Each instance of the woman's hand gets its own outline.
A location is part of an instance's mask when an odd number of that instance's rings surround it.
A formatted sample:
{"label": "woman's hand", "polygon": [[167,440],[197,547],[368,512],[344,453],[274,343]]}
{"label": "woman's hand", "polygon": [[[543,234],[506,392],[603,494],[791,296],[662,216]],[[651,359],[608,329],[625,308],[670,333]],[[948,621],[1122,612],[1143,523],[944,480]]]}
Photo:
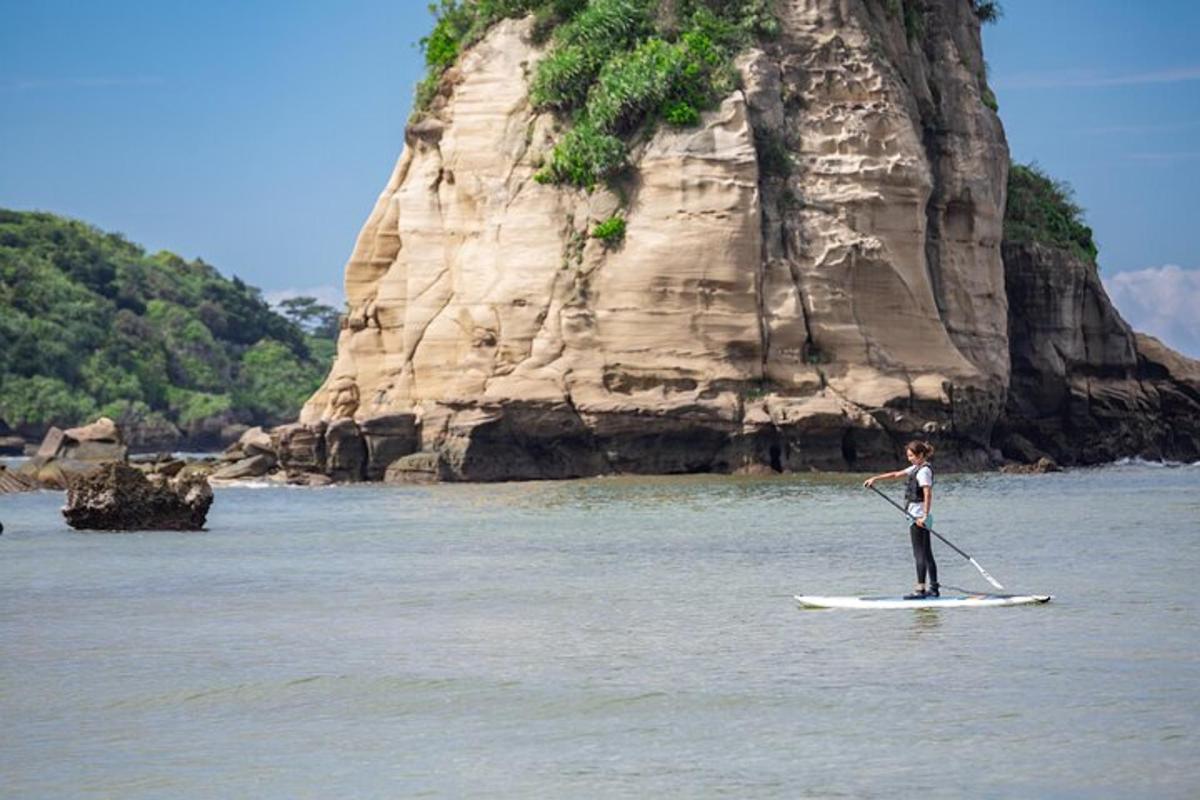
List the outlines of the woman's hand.
{"label": "woman's hand", "polygon": [[914,522],[917,526],[922,528],[926,527],[926,516],[922,516],[915,519]]}
{"label": "woman's hand", "polygon": [[863,484],[864,488],[871,488],[876,480],[876,477],[872,477],[865,480]]}

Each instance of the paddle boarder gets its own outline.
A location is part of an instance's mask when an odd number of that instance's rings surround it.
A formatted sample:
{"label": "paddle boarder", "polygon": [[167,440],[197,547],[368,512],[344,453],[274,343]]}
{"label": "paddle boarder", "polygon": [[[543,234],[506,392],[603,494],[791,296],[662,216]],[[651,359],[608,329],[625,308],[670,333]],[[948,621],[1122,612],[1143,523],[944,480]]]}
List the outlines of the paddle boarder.
{"label": "paddle boarder", "polygon": [[929,529],[934,522],[931,514],[933,474],[929,461],[933,457],[934,447],[928,443],[920,440],[912,440],[906,447],[906,455],[910,463],[907,468],[870,477],[864,481],[864,486],[870,489],[877,480],[906,478],[905,509],[911,521],[910,535],[917,575],[917,584],[914,592],[904,597],[909,600],[940,596],[936,564],[934,560]]}

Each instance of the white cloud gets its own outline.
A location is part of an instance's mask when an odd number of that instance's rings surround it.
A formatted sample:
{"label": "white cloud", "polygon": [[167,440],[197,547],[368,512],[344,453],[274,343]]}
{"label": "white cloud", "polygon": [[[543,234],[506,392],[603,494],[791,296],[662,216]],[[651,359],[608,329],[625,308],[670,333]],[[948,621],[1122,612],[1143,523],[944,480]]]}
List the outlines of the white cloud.
{"label": "white cloud", "polygon": [[1134,329],[1155,336],[1174,349],[1193,358],[1200,357],[1200,269],[1185,269],[1174,265],[1111,274],[1104,281],[1105,287],[1118,310]]}
{"label": "white cloud", "polygon": [[268,291],[264,291],[263,298],[273,307],[277,307],[282,301],[296,297],[306,296],[315,298],[319,303],[330,306],[340,311],[344,310],[345,304],[345,294],[340,286],[325,285],[307,288],[288,288]]}

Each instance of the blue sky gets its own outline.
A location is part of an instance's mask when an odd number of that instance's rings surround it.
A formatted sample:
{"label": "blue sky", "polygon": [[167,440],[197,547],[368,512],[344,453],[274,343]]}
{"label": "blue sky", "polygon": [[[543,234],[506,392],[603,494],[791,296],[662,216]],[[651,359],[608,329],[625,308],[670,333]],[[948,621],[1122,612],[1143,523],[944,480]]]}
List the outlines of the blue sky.
{"label": "blue sky", "polygon": [[[100,2],[0,2],[0,206],[47,210],[81,218],[148,246],[200,257],[272,294],[300,290],[337,298],[343,265],[358,231],[399,154],[413,86],[422,71],[415,44],[431,24],[424,0],[206,2],[115,0]],[[1200,5],[1180,0],[1004,0],[1005,17],[985,30],[985,50],[1014,159],[1034,162],[1073,185],[1099,241],[1105,279],[1126,318],[1192,355],[1200,356],[1200,249],[1196,234],[1200,172]]]}

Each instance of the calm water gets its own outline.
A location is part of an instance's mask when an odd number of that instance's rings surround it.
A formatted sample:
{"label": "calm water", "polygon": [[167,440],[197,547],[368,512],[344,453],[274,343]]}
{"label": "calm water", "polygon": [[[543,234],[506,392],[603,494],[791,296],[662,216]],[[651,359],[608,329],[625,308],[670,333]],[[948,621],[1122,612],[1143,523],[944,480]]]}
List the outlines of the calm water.
{"label": "calm water", "polygon": [[[937,501],[939,527],[1012,590],[1057,594],[1046,607],[912,612],[800,611],[793,593],[894,593],[912,585],[908,538],[899,514],[847,477],[751,479],[708,477],[418,488],[220,489],[205,534],[77,534],[64,526],[59,493],[0,497],[0,795],[6,798],[663,797],[1197,797],[1200,782],[1200,468],[1129,465],[1040,477],[942,476]],[[984,588],[972,567],[936,543],[944,584]]]}

